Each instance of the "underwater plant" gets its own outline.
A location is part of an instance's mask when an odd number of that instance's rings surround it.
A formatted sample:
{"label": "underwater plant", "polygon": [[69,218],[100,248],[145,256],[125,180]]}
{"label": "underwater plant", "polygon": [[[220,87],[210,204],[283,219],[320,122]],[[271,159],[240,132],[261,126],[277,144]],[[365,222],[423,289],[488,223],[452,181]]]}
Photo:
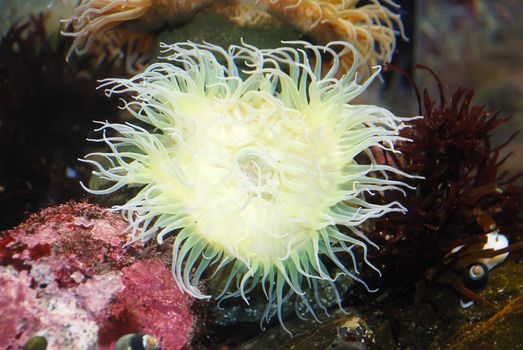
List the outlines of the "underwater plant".
{"label": "underwater plant", "polygon": [[[407,290],[415,290],[415,301],[419,304],[426,288],[436,282],[448,284],[464,296],[484,305],[493,305],[468,288],[462,279],[463,271],[481,262],[486,265],[495,260],[503,260],[509,252],[520,251],[523,247],[521,206],[522,190],[513,183],[521,174],[510,175],[498,170],[508,157],[500,157],[500,151],[513,140],[517,132],[500,145],[494,146],[491,139],[494,130],[508,121],[510,117],[503,117],[499,114],[473,102],[474,89],[458,88],[447,100],[441,81],[430,68],[420,65],[414,65],[418,72],[425,71],[436,81],[438,94],[434,97],[427,88],[422,91],[414,84],[420,111],[424,118],[412,122],[413,127],[401,130],[401,136],[413,140],[407,143],[399,142],[397,148],[402,154],[386,154],[375,152],[378,163],[393,165],[405,172],[413,172],[426,178],[421,182],[408,182],[417,189],[401,202],[409,211],[404,215],[393,215],[377,219],[373,231],[366,234],[382,248],[373,257],[384,270],[384,278],[379,282],[389,285],[389,300],[399,295],[403,301]],[[392,192],[385,195],[385,202],[395,200],[396,196]]]}
{"label": "underwater plant", "polygon": [[[334,42],[325,46],[316,46],[306,42],[288,42],[289,47],[262,50],[247,44],[225,48],[209,44],[185,42],[161,46],[167,62],[152,64],[142,73],[130,79],[109,79],[101,81],[107,95],[120,94],[133,97],[121,106],[137,120],[135,124],[100,123],[103,136],[94,141],[107,144],[109,151],[88,154],[83,161],[95,166],[93,174],[112,183],[107,189],[85,189],[94,194],[109,194],[126,186],[142,188],[126,204],[114,206],[113,210],[121,210],[132,228],[133,241],[147,241],[156,236],[160,245],[169,235],[175,235],[172,262],[173,275],[181,289],[197,298],[208,299],[199,282],[221,270],[230,271],[219,300],[240,296],[249,304],[249,293],[260,284],[268,302],[261,323],[276,314],[283,325],[281,305],[295,294],[311,315],[315,315],[307,297],[314,296],[320,308],[322,304],[316,293],[319,280],[332,284],[341,275],[346,275],[371,290],[357,274],[365,266],[380,272],[368,259],[368,246],[376,246],[358,228],[368,220],[393,212],[404,212],[405,208],[397,201],[373,205],[366,198],[377,192],[397,190],[403,193],[406,184],[387,175],[411,176],[391,166],[377,164],[372,156],[371,147],[395,153],[394,142],[407,139],[398,135],[408,121],[379,106],[349,104],[352,100],[363,92],[380,71],[378,66],[368,81],[361,85],[355,81],[356,65],[343,77],[337,78],[340,55],[353,53],[354,48],[346,42]],[[331,69],[323,69],[322,58],[330,56],[333,63]],[[338,273],[331,273],[329,266],[336,266]]]}

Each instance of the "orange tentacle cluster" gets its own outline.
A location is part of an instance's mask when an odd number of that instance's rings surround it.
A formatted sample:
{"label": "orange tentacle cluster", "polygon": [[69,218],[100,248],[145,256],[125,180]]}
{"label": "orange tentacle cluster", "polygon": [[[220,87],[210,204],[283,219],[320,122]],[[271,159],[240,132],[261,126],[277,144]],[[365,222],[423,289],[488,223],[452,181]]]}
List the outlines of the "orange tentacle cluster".
{"label": "orange tentacle cluster", "polygon": [[377,0],[365,4],[360,0],[281,0],[277,1],[269,0],[263,0],[269,10],[273,13],[288,19],[301,31],[308,34],[313,40],[319,43],[327,43],[331,41],[340,40],[349,42],[357,49],[358,55],[357,59],[350,55],[345,56],[341,62],[344,68],[350,68],[355,60],[360,76],[368,76],[371,72],[370,68],[376,65],[390,62],[396,45],[396,37],[398,33],[406,40],[400,16],[396,11],[400,7],[391,1],[383,1],[384,5]]}

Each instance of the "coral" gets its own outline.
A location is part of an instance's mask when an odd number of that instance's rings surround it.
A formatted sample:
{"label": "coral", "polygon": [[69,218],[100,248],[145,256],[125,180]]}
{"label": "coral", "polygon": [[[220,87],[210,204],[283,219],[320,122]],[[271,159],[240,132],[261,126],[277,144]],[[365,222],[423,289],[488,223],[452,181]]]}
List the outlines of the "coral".
{"label": "coral", "polygon": [[[96,194],[109,194],[126,186],[141,187],[140,192],[126,203],[113,208],[123,212],[133,229],[133,241],[146,241],[156,236],[160,243],[169,235],[175,234],[172,269],[177,283],[186,292],[198,298],[210,298],[200,288],[200,280],[223,269],[231,269],[219,299],[240,296],[248,303],[248,293],[261,284],[268,301],[264,316],[268,320],[274,308],[282,324],[281,305],[295,294],[310,312],[314,313],[307,300],[307,284],[317,293],[318,278],[334,285],[337,276],[329,274],[328,263],[337,266],[341,272],[366,286],[359,277],[355,251],[361,250],[366,266],[378,271],[367,259],[367,245],[374,245],[357,227],[369,219],[405,209],[396,201],[380,205],[370,204],[365,198],[375,192],[402,190],[403,182],[388,180],[386,173],[407,175],[390,166],[375,164],[370,150],[373,146],[392,152],[405,120],[380,107],[348,104],[352,99],[363,92],[371,80],[362,85],[354,81],[354,69],[341,79],[336,78],[339,65],[337,49],[344,51],[354,50],[348,43],[338,42],[323,47],[302,42],[288,43],[296,46],[262,50],[249,45],[231,46],[228,50],[209,44],[196,44],[188,42],[162,46],[169,62],[153,64],[142,73],[130,79],[108,79],[101,83],[107,94],[132,94],[133,98],[122,106],[145,126],[101,122],[102,138],[94,141],[108,144],[110,151],[88,154],[84,161],[95,166],[95,175],[112,183],[109,188],[89,191]],[[322,70],[322,55],[331,56],[334,64],[328,71]],[[339,255],[351,258],[352,269],[340,260]]]}
{"label": "coral", "polygon": [[323,44],[336,40],[347,41],[356,47],[358,54],[357,60],[351,56],[345,56],[342,61],[345,71],[351,68],[355,60],[362,79],[373,73],[371,68],[376,65],[390,62],[396,45],[396,39],[397,31],[406,40],[402,23],[400,17],[395,11],[400,7],[392,1],[388,0],[381,2],[377,0],[370,1],[350,0],[263,0],[270,11],[289,20],[304,33],[308,34],[315,42]]}
{"label": "coral", "polygon": [[[0,248],[0,282],[2,286],[3,297],[0,303],[0,312],[10,316],[0,319],[0,347],[19,347],[35,335],[44,336],[52,349],[113,349],[117,339],[130,331],[143,332],[155,336],[167,349],[179,349],[190,340],[195,319],[190,310],[192,300],[175,286],[169,270],[159,259],[149,259],[139,244],[125,249],[121,247],[128,238],[124,232],[128,224],[118,216],[94,205],[74,203],[50,208],[32,216],[15,229],[1,233]],[[114,326],[114,319],[121,320],[120,328]],[[146,260],[136,261],[139,257]]]}

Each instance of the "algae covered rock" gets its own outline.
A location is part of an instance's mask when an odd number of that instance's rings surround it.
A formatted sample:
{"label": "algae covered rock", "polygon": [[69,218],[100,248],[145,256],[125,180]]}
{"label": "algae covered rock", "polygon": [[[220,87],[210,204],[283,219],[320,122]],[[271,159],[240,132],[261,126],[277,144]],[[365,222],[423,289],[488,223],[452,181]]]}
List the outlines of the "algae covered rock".
{"label": "algae covered rock", "polygon": [[123,248],[128,239],[127,223],[119,216],[95,205],[71,202],[64,205],[48,208],[34,215],[13,230],[0,232],[0,289],[2,293],[0,300],[0,348],[19,348],[38,349],[44,338],[47,349],[113,349],[116,342],[123,335],[134,332],[148,334],[158,339],[161,347],[167,349],[180,349],[191,341],[197,320],[191,309],[193,299],[180,291],[173,280],[169,267],[162,262],[161,257],[144,250],[140,243]]}
{"label": "algae covered rock", "polygon": [[351,308],[348,315],[339,310],[335,311],[327,318],[323,318],[323,323],[297,319],[285,324],[293,334],[291,338],[281,327],[276,327],[266,332],[238,347],[239,350],[267,349],[280,350],[286,349],[301,350],[318,349],[341,350],[360,350],[373,349],[371,345],[374,341],[374,335],[367,322]]}
{"label": "algae covered rock", "polygon": [[461,307],[460,302],[461,296],[446,287],[430,291],[417,310],[407,299],[403,306],[380,308],[375,305],[364,305],[348,308],[348,315],[338,311],[334,312],[327,318],[323,317],[321,325],[315,322],[296,319],[285,323],[294,336],[290,337],[279,327],[275,327],[240,345],[238,349],[244,350],[269,348],[274,350],[283,349],[368,349],[372,350],[409,349],[429,349],[433,350],[454,349],[472,350],[483,349],[503,350],[508,349],[523,349],[523,338],[520,333],[523,328],[523,265],[513,261],[509,261],[492,270],[488,285],[479,294],[493,303],[497,308],[475,305],[468,308]]}

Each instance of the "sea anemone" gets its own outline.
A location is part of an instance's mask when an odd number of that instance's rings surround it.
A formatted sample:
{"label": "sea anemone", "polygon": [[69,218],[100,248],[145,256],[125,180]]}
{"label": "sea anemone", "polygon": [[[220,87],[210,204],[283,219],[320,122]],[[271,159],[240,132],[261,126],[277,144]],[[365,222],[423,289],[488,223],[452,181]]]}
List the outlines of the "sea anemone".
{"label": "sea anemone", "polygon": [[172,23],[183,19],[197,8],[210,1],[208,0],[195,0],[191,1],[169,0],[82,0],[74,9],[70,18],[63,21],[70,31],[63,31],[62,35],[73,37],[74,41],[67,55],[67,60],[74,51],[79,55],[86,53],[93,45],[106,42],[106,36],[107,32],[124,23],[140,19],[143,29],[154,29],[163,24],[165,19],[170,19]]}
{"label": "sea anemone", "polygon": [[121,29],[107,32],[99,42],[92,49],[92,56],[96,58],[95,67],[99,67],[105,64],[117,68],[123,62],[125,66],[125,71],[131,74],[136,74],[144,70],[153,57],[152,53],[155,45],[155,40],[154,35],[138,33],[129,30]]}
{"label": "sea anemone", "polygon": [[[390,166],[376,164],[370,150],[374,147],[392,152],[407,119],[398,117],[386,109],[371,105],[350,105],[350,101],[363,92],[380,70],[377,66],[370,79],[361,85],[355,81],[355,67],[342,77],[337,79],[340,53],[354,52],[354,48],[346,42],[334,42],[325,46],[317,46],[304,42],[287,42],[289,47],[262,50],[244,43],[225,49],[216,45],[185,42],[161,46],[168,62],[155,63],[131,79],[108,79],[101,82],[107,94],[132,94],[132,100],[123,102],[123,106],[141,125],[100,122],[103,136],[95,141],[107,144],[111,151],[91,153],[83,160],[97,167],[93,174],[114,184],[105,189],[86,190],[95,194],[108,194],[127,186],[143,188],[125,204],[112,207],[123,212],[132,229],[133,241],[146,241],[156,236],[160,244],[171,234],[175,235],[172,264],[173,275],[181,289],[197,298],[211,298],[201,290],[200,281],[219,270],[230,271],[218,300],[240,295],[248,304],[249,293],[259,285],[268,301],[262,322],[276,313],[283,325],[281,305],[293,295],[314,315],[307,296],[309,288],[321,308],[317,291],[318,281],[323,280],[333,285],[341,273],[371,289],[358,275],[363,265],[379,272],[367,258],[368,245],[376,246],[357,228],[369,219],[406,210],[398,201],[382,204],[371,204],[365,199],[373,193],[408,188],[402,181],[388,179],[388,173],[404,176],[408,175]],[[334,65],[328,70],[322,69],[322,57],[330,57]]]}
{"label": "sea anemone", "polygon": [[[372,73],[372,67],[376,65],[391,62],[396,43],[396,35],[399,34],[407,41],[400,15],[396,12],[400,6],[390,0],[381,1],[377,0],[366,1],[356,0],[262,0],[267,6],[270,11],[289,20],[300,30],[306,33],[318,43],[327,43],[333,40],[341,40],[349,42],[355,47],[358,54],[357,67],[361,77],[366,77]],[[348,54],[341,62],[344,68],[350,68],[354,62],[354,58]]]}
{"label": "sea anemone", "polygon": [[142,17],[152,5],[152,0],[84,0],[74,9],[71,17],[63,21],[66,26],[71,26],[74,31],[61,33],[66,36],[74,37],[73,43],[67,55],[68,58],[74,50],[78,54],[82,54],[88,51],[95,40],[103,36],[104,33],[121,23],[133,20]]}
{"label": "sea anemone", "polygon": [[[74,9],[71,18],[64,20],[67,29],[61,34],[75,38],[66,58],[74,52],[81,56],[92,48],[103,52],[105,47],[121,47],[132,41],[127,47],[135,47],[136,39],[145,38],[149,41],[160,32],[173,25],[178,24],[207,5],[211,12],[221,12],[225,7],[243,8],[243,11],[252,12],[250,16],[265,16],[269,19],[273,15],[291,24],[318,44],[326,44],[332,41],[346,41],[356,48],[357,60],[351,55],[345,55],[339,64],[343,67],[339,71],[340,75],[357,63],[358,77],[363,80],[369,77],[373,72],[372,67],[376,65],[391,62],[396,45],[396,35],[406,39],[398,5],[392,0],[269,0],[254,1],[255,5],[248,7],[240,0],[193,0],[189,1],[175,0],[82,0]],[[147,56],[147,51],[139,49],[132,57],[141,56],[141,61],[150,61],[152,57]],[[131,67],[131,71],[140,70],[140,65],[132,68],[132,63],[126,62]],[[121,55],[123,59],[127,57],[122,50]],[[107,36],[115,31],[117,35]],[[141,47],[148,46],[145,42]],[[101,57],[106,57],[102,52]]]}

